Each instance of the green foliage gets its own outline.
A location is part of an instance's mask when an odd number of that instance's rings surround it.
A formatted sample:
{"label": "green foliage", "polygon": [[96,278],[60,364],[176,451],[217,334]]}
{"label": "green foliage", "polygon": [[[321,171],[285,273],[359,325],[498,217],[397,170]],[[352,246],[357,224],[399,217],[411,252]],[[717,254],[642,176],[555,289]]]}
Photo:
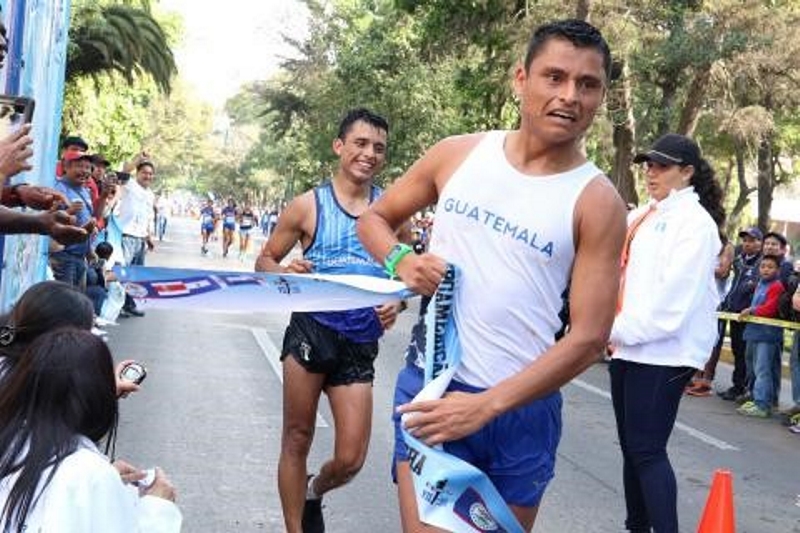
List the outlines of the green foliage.
{"label": "green foliage", "polygon": [[67,85],[64,104],[63,121],[63,130],[65,134],[79,134],[88,141],[92,152],[99,152],[115,164],[125,162],[131,155],[140,152],[142,136],[150,123],[148,109],[158,92],[152,82],[141,80],[131,85],[116,75],[107,75],[92,81],[85,79],[75,80]]}
{"label": "green foliage", "polygon": [[167,36],[158,22],[149,12],[149,2],[143,2],[147,9],[130,6],[130,2],[106,5],[95,2],[76,3],[73,11],[69,37],[66,72],[67,81],[89,76],[97,80],[99,75],[114,72],[118,73],[129,83],[144,74],[150,75],[159,88],[165,92],[169,92],[171,79],[177,70],[172,52],[168,45]]}
{"label": "green foliage", "polygon": [[[385,184],[402,174],[422,153],[441,138],[470,131],[514,127],[519,119],[509,80],[533,28],[546,21],[585,13],[605,33],[623,77],[611,87],[615,91],[586,137],[586,153],[604,169],[627,175],[624,187],[635,192],[632,174],[623,172],[631,158],[619,157],[647,147],[658,135],[674,130],[696,136],[726,187],[727,203],[736,224],[756,183],[771,189],[796,176],[800,151],[800,38],[795,30],[800,19],[800,6],[795,0],[714,0],[602,0],[566,2],[551,0],[303,0],[310,14],[307,38],[284,37],[296,52],[275,76],[249,84],[225,105],[232,123],[221,126],[208,110],[199,109],[183,91],[174,101],[162,98],[152,82],[142,95],[120,82],[125,77],[99,78],[101,93],[116,93],[123,102],[100,104],[87,116],[130,117],[117,131],[97,130],[101,146],[127,154],[138,141],[163,153],[160,168],[174,183],[201,192],[248,197],[262,204],[273,204],[315,185],[335,171],[336,160],[330,147],[340,119],[348,108],[366,106],[390,121],[388,165],[380,179]],[[102,28],[109,22],[97,18],[111,3],[85,0],[79,3],[90,28]],[[179,19],[159,19],[168,36],[181,30]],[[124,7],[146,10],[141,2],[128,0]],[[145,70],[132,69],[137,88]],[[125,106],[149,105],[146,115]],[[767,199],[759,207],[769,210]]]}

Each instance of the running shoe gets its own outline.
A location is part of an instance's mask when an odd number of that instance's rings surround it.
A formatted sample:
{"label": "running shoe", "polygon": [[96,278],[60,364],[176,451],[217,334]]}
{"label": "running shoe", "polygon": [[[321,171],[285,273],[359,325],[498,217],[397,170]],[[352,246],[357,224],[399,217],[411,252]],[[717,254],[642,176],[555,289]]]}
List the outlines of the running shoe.
{"label": "running shoe", "polygon": [[318,499],[306,499],[304,506],[302,520],[302,529],[303,533],[325,533],[325,527],[322,512],[322,498]]}
{"label": "running shoe", "polygon": [[747,402],[741,406],[737,409],[737,413],[745,416],[757,418],[769,418],[771,415],[770,411],[761,408],[753,402]]}
{"label": "running shoe", "polygon": [[[303,533],[325,533],[325,527],[322,512],[322,497],[310,499],[310,498],[305,500],[301,525]],[[311,481],[314,475],[307,475],[307,484]]]}
{"label": "running shoe", "polygon": [[800,434],[800,423],[795,424],[788,427],[789,431],[795,434]]}
{"label": "running shoe", "polygon": [[742,390],[733,386],[723,391],[720,391],[717,393],[719,397],[726,401],[734,401],[738,396],[742,394]]}

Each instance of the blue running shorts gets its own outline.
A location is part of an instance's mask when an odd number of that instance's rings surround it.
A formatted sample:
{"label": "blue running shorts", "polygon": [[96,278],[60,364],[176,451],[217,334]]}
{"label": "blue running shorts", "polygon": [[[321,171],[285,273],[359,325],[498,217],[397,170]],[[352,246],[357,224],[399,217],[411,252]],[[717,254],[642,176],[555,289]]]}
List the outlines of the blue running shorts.
{"label": "blue running shorts", "polygon": [[[562,427],[561,414],[562,398],[560,392],[555,392],[545,397],[495,418],[477,432],[462,439],[445,443],[444,448],[447,452],[468,462],[485,472],[507,504],[524,507],[538,506],[549,482],[553,478],[557,447],[560,439]],[[399,372],[395,388],[394,407],[410,402],[423,386],[424,374],[420,367],[410,364]],[[407,461],[407,450],[400,429],[400,417],[395,410],[393,416],[395,431],[394,463]],[[452,380],[447,390],[475,393],[485,390]],[[391,471],[396,482],[394,464]]]}

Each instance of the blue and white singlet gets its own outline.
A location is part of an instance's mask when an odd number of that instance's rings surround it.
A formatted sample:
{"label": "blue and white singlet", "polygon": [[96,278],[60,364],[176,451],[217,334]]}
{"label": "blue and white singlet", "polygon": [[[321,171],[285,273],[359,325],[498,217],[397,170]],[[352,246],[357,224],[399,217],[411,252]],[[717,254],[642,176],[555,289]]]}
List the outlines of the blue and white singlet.
{"label": "blue and white singlet", "polygon": [[[315,232],[310,246],[304,250],[304,258],[314,263],[314,273],[335,274],[357,274],[381,277],[386,277],[383,267],[375,261],[362,245],[356,233],[357,218],[344,210],[338,202],[331,182],[328,181],[314,189],[316,208],[316,223]],[[315,320],[326,326],[339,332],[354,342],[374,342],[381,337],[383,331],[374,308],[363,308],[353,310],[334,312],[314,312],[310,314]],[[373,184],[370,195],[370,204],[380,196],[382,190]]]}

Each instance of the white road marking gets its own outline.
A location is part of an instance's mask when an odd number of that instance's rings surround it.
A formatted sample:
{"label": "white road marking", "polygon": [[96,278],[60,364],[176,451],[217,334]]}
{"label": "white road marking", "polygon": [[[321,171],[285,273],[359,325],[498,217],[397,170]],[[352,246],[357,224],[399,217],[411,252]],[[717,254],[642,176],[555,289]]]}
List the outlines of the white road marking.
{"label": "white road marking", "polygon": [[[740,451],[739,448],[720,439],[718,439],[704,432],[687,425],[680,422],[675,422],[675,428],[705,443],[723,450]],[[606,391],[588,383],[580,379],[573,379],[570,383],[589,392],[596,394],[611,401],[611,394]]]}
{"label": "white road marking", "polygon": [[[265,330],[252,327],[248,328],[251,332],[266,359],[282,384],[283,385],[282,369],[280,365],[280,353],[277,347],[268,336]],[[328,428],[329,424],[325,420],[319,412],[317,412],[316,427],[321,428]]]}

